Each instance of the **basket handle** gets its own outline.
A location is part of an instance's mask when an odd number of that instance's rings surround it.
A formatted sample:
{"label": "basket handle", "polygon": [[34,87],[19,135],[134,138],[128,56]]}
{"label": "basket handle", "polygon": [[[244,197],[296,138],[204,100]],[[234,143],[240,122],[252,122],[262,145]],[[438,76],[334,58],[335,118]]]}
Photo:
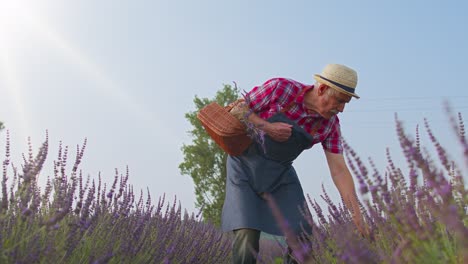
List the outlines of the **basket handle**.
{"label": "basket handle", "polygon": [[226,106],[225,107],[225,108],[228,112],[237,105],[244,102],[245,100],[244,98],[240,98],[238,99],[233,102],[232,102]]}

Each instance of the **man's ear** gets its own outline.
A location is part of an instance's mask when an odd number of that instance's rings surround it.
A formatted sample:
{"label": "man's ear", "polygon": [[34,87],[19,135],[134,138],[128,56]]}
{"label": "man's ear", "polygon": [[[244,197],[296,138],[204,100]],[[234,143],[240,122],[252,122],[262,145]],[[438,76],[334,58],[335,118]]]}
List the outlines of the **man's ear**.
{"label": "man's ear", "polygon": [[320,83],[318,87],[318,95],[321,95],[325,94],[326,90],[329,88],[326,84]]}

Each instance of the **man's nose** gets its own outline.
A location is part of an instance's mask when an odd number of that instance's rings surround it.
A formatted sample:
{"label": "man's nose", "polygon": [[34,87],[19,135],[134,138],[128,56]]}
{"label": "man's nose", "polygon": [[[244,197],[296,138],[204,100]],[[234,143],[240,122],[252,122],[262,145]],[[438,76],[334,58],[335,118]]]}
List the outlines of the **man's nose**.
{"label": "man's nose", "polygon": [[344,102],[342,105],[341,103],[338,107],[338,111],[340,112],[343,112],[345,107],[345,106]]}

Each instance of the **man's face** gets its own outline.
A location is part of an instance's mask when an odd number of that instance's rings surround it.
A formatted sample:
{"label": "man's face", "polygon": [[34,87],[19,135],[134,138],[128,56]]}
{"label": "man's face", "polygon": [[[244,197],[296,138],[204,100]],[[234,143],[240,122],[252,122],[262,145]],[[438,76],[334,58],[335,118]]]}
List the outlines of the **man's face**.
{"label": "man's face", "polygon": [[320,96],[319,105],[317,111],[320,115],[327,119],[328,119],[337,114],[344,111],[345,104],[349,103],[352,97],[340,92],[332,94],[327,90],[332,88],[325,86],[326,87],[319,91],[319,98]]}

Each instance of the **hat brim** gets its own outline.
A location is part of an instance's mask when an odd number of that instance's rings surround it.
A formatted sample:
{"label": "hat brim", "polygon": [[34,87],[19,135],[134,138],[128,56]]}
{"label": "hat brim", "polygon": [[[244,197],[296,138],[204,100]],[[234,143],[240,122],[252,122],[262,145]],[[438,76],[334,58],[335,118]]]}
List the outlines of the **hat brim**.
{"label": "hat brim", "polygon": [[349,92],[343,89],[328,81],[322,78],[320,75],[316,74],[315,73],[314,78],[315,80],[321,83],[323,83],[340,92],[353,97],[357,99],[361,98],[357,94]]}

